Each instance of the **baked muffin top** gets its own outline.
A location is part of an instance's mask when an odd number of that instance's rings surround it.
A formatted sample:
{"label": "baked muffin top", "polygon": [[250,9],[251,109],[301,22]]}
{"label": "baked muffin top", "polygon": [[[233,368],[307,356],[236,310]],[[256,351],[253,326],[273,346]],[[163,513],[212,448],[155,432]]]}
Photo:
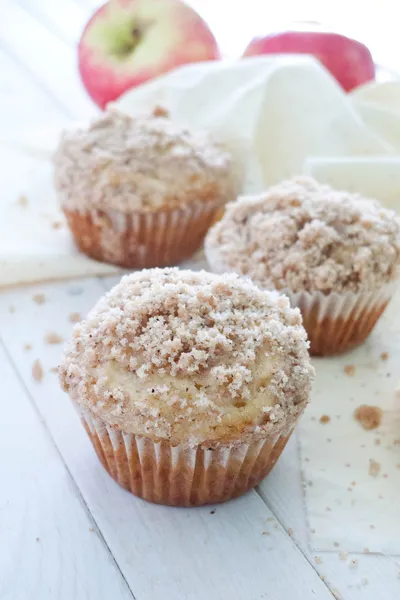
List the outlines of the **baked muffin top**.
{"label": "baked muffin top", "polygon": [[145,270],[124,277],[118,285],[100,300],[85,320],[76,325],[60,368],[61,385],[81,407],[86,408],[109,424],[128,432],[190,445],[204,442],[208,445],[253,439],[291,427],[308,400],[313,371],[308,356],[308,345],[299,310],[290,308],[288,299],[275,293],[261,290],[250,281],[233,274],[220,275],[169,268]]}
{"label": "baked muffin top", "polygon": [[236,198],[239,178],[233,167],[231,155],[222,146],[212,140],[206,133],[190,132],[172,122],[163,109],[156,109],[151,115],[132,117],[114,108],[109,110],[92,122],[88,128],[64,133],[54,156],[54,167],[55,185],[63,205],[68,210],[84,212],[91,209],[107,210],[112,209],[124,213],[135,211],[150,212],[165,207],[179,207],[195,202],[219,202],[223,204]]}
{"label": "baked muffin top", "polygon": [[289,289],[294,292],[303,291],[329,293],[357,292],[373,290],[395,279],[400,259],[400,222],[393,211],[383,208],[379,202],[343,191],[337,191],[310,178],[302,177],[281,183],[260,195],[240,198],[237,202],[228,205],[224,217],[209,231],[205,243],[205,252],[212,269],[217,272],[230,271],[249,276],[258,284],[268,289]]}

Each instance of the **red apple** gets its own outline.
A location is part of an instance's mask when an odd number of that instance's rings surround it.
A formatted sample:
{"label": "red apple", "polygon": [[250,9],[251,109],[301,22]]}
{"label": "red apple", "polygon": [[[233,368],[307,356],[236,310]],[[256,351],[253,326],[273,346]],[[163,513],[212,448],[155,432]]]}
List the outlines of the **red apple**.
{"label": "red apple", "polygon": [[216,40],[205,22],[195,11],[178,0],[112,0],[96,11],[84,29],[78,48],[79,69],[83,83],[92,99],[102,108],[128,90],[185,63],[216,59],[220,56]]}
{"label": "red apple", "polygon": [[336,33],[308,31],[288,31],[252,39],[242,56],[248,56],[279,53],[311,54],[317,58],[337,80],[346,91],[350,90],[375,78],[375,66],[370,52],[366,46],[355,40]]}

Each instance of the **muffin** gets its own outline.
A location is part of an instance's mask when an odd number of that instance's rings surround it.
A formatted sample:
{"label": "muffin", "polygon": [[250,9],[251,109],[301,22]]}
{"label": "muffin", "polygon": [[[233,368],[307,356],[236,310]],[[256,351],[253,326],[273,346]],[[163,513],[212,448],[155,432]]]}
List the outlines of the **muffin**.
{"label": "muffin", "polygon": [[148,501],[170,505],[193,506],[224,501],[240,495],[259,483],[275,464],[308,400],[313,371],[309,361],[307,341],[299,310],[290,308],[288,299],[276,293],[261,290],[250,281],[233,274],[220,275],[172,268],[144,270],[127,276],[96,305],[85,320],[75,326],[72,340],[67,347],[59,371],[61,384],[74,403],[100,460],[107,471],[121,486]]}
{"label": "muffin", "polygon": [[293,306],[301,308],[304,324],[310,340],[311,354],[328,355],[345,351],[362,342],[369,334],[391,298],[397,282],[400,257],[400,224],[394,212],[383,208],[379,202],[343,191],[337,191],[310,178],[295,178],[270,189],[262,195],[242,198],[237,203],[228,205],[224,218],[210,230],[205,243],[205,253],[212,270],[216,272],[232,271],[250,277],[262,288],[279,290],[288,295]]}
{"label": "muffin", "polygon": [[92,258],[129,268],[137,268],[170,265],[189,257],[199,248],[208,229],[221,213],[221,206],[236,198],[239,180],[230,153],[204,133],[192,133],[174,124],[163,109],[156,109],[151,115],[132,117],[112,108],[92,122],[88,128],[64,133],[54,157],[54,181],[61,205],[78,248]]}

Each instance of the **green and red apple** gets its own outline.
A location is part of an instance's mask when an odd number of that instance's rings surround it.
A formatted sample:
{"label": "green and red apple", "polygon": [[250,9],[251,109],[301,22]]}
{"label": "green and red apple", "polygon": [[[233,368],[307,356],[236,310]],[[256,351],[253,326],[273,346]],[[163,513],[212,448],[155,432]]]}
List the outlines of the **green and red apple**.
{"label": "green and red apple", "polygon": [[220,57],[217,42],[204,20],[191,8],[179,0],[111,0],[95,12],[85,28],[78,46],[78,57],[79,69],[83,83],[92,99],[102,108],[128,90],[183,64],[216,59]]}

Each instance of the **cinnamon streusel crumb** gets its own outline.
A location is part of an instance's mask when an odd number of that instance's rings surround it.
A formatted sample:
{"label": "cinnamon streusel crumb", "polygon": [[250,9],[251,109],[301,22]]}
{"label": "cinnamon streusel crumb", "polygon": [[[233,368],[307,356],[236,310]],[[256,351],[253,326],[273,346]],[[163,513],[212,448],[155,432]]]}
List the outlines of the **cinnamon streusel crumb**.
{"label": "cinnamon streusel crumb", "polygon": [[[364,405],[359,405],[354,412],[354,418],[360,423],[363,428],[367,430],[371,430],[375,429],[379,427],[381,423],[383,413],[382,409],[376,406]],[[379,442],[376,446],[380,444],[380,440]]]}
{"label": "cinnamon streusel crumb", "polygon": [[306,336],[299,311],[290,307],[287,297],[260,290],[250,281],[231,274],[220,276],[204,272],[181,271],[177,269],[152,269],[127,276],[97,304],[86,319],[74,327],[73,338],[68,346],[60,371],[61,385],[81,407],[87,407],[107,422],[121,427],[124,431],[151,435],[172,440],[194,440],[237,439],[247,435],[256,436],[291,426],[302,411],[308,399],[313,370],[308,357]]}
{"label": "cinnamon streusel crumb", "polygon": [[343,191],[337,191],[310,178],[299,177],[276,186],[259,196],[244,197],[235,203],[228,205],[225,215],[210,231],[206,239],[205,250],[210,265],[215,272],[231,271],[250,276],[255,282],[268,289],[289,289],[294,292],[306,290],[310,292],[319,291],[325,293],[371,291],[396,278],[400,257],[400,223],[395,213],[382,207],[379,202]]}

